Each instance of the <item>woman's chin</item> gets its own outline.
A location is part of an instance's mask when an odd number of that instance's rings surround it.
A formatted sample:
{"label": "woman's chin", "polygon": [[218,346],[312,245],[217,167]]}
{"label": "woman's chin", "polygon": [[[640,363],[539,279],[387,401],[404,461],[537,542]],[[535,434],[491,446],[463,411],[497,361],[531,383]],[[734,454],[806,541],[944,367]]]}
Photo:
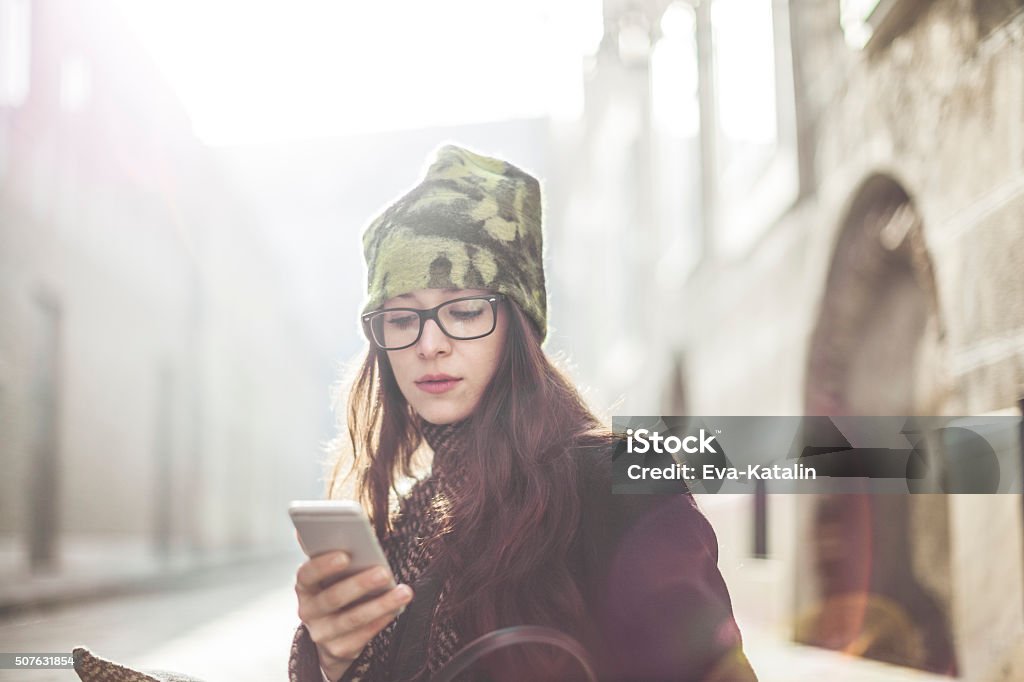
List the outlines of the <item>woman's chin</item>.
{"label": "woman's chin", "polygon": [[431,404],[431,405],[420,406],[416,408],[417,414],[426,421],[439,426],[456,422],[468,416],[468,412],[460,406],[450,405]]}

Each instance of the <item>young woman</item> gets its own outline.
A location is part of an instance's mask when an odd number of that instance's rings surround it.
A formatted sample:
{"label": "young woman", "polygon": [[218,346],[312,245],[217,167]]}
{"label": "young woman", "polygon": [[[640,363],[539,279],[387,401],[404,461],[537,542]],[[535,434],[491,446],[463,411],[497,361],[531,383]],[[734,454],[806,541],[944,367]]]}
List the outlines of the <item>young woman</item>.
{"label": "young woman", "polygon": [[[571,383],[541,350],[547,326],[542,250],[540,188],[535,178],[505,162],[446,145],[420,183],[370,224],[363,238],[368,270],[368,298],[361,321],[371,345],[349,395],[347,418],[358,492],[390,562],[321,589],[349,560],[342,552],[323,554],[301,565],[295,578],[300,624],[293,642],[289,669],[292,682],[352,680],[429,680],[463,645],[494,629],[521,624],[552,626],[585,645],[602,680],[753,680],[717,562],[717,539],[690,495],[611,495],[611,459],[616,440],[588,409]],[[578,664],[542,646],[521,646],[489,656],[476,680],[568,680],[581,675]],[[424,441],[432,453],[431,470],[401,495],[402,482],[416,479],[416,455]],[[351,604],[393,577],[399,586],[367,602]],[[339,460],[329,490],[334,491],[346,468]]]}

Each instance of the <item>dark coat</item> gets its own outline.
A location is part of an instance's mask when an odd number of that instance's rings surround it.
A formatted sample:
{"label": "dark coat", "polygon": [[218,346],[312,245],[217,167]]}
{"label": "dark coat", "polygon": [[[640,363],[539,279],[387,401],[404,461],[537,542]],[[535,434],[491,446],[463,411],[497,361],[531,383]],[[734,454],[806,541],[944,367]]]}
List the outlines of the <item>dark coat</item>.
{"label": "dark coat", "polygon": [[[756,677],[742,651],[740,634],[733,617],[729,594],[717,566],[718,547],[715,533],[689,493],[666,495],[611,494],[611,449],[605,447],[579,447],[581,520],[578,537],[570,552],[570,569],[589,607],[590,620],[596,627],[598,640],[585,642],[603,681],[646,681],[756,682]],[[396,624],[388,681],[403,680],[426,659],[425,645],[437,594],[436,583],[427,578],[413,586],[414,598]],[[304,626],[300,625],[294,638],[290,663],[292,682],[322,682],[316,650]]]}

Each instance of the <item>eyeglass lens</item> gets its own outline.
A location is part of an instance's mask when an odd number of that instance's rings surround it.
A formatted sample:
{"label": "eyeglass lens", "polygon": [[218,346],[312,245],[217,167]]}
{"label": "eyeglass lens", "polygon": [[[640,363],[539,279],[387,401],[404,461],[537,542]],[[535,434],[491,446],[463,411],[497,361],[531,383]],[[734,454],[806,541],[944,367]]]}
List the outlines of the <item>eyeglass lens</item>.
{"label": "eyeglass lens", "polygon": [[[488,300],[481,298],[449,302],[441,306],[437,311],[437,319],[443,332],[450,337],[457,339],[467,339],[489,334],[493,329],[495,320],[493,307]],[[420,333],[420,314],[412,310],[383,311],[372,318],[370,325],[375,341],[384,348],[397,348],[410,345],[416,341]]]}

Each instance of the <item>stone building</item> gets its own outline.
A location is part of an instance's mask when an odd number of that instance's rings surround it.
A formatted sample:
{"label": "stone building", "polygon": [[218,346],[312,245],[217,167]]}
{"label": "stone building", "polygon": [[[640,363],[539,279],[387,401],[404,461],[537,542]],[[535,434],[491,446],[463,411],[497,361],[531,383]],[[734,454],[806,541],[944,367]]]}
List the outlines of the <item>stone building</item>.
{"label": "stone building", "polygon": [[[1024,393],[1024,45],[1024,13],[1018,1],[904,0],[739,3],[734,0],[676,3],[605,1],[607,36],[588,77],[586,115],[565,144],[565,156],[585,159],[555,177],[557,239],[581,245],[587,256],[564,277],[563,321],[594,348],[566,348],[581,357],[597,401],[627,414],[1019,414]],[[959,679],[992,681],[1024,679],[1024,524],[1018,496],[704,497],[700,502],[719,530],[722,560],[742,623],[758,637],[809,644]],[[667,40],[677,40],[687,58],[675,64],[678,96],[668,115],[698,121],[669,137],[669,156],[658,116],[658,49]],[[779,664],[764,672],[766,679],[787,679]]]}
{"label": "stone building", "polygon": [[133,40],[108,3],[0,0],[0,305],[0,570],[5,587],[25,594],[32,577],[92,573],[113,577],[128,566],[143,570],[231,552],[292,547],[293,537],[285,510],[290,498],[319,495],[319,440],[329,434],[326,389],[331,365],[315,352],[292,310],[287,287],[254,215],[232,193],[210,151],[197,141],[185,113],[147,54]]}

